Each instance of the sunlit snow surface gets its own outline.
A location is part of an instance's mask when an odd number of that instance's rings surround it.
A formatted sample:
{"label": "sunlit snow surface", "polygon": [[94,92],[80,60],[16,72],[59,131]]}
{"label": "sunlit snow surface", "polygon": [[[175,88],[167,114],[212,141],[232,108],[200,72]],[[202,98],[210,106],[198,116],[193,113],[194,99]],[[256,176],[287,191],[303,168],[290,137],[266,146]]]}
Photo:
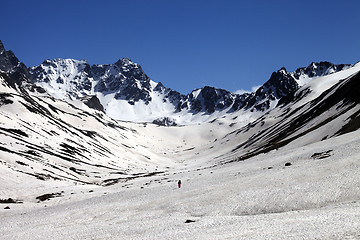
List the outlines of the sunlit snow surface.
{"label": "sunlit snow surface", "polygon": [[[353,67],[341,72],[313,79],[299,90],[297,94],[308,88],[312,90],[307,96],[292,104],[290,109],[278,107],[260,117],[243,111],[223,116],[210,122],[178,127],[161,127],[151,124],[116,121],[87,107],[79,101],[73,101],[73,105],[45,96],[32,96],[36,109],[24,105],[27,99],[12,89],[0,83],[0,93],[11,93],[3,97],[14,102],[0,106],[1,147],[0,156],[0,200],[11,198],[23,203],[0,203],[0,239],[360,239],[360,130],[335,137],[334,132],[350,120],[348,115],[360,109],[356,105],[353,110],[306,134],[301,134],[337,111],[336,107],[330,108],[328,113],[319,115],[300,129],[296,129],[287,137],[300,136],[288,144],[264,153],[260,153],[243,160],[237,158],[257,149],[257,144],[277,134],[270,131],[303,114],[294,110],[300,108],[305,111],[312,107],[310,101],[316,99],[326,90],[360,70],[360,64]],[[258,136],[262,139],[250,147],[241,145]],[[42,201],[37,197],[52,193],[55,197]],[[49,113],[38,113],[42,109],[48,109]],[[291,114],[291,119],[283,118],[284,114]],[[178,189],[177,182],[181,178],[182,186]]]}
{"label": "sunlit snow surface", "polygon": [[[49,191],[64,191],[63,196],[39,203],[31,202],[10,205],[10,210],[0,209],[1,222],[0,231],[2,239],[182,239],[358,239],[360,226],[359,220],[360,210],[359,170],[360,146],[359,131],[345,136],[295,149],[285,149],[258,156],[243,162],[199,170],[184,165],[174,168],[159,176],[134,180],[130,183],[123,183],[108,187],[88,186],[68,186],[55,183],[46,187]],[[316,152],[322,152],[332,150],[331,157],[321,160],[310,157]],[[186,160],[193,166],[195,160],[200,165],[208,159]],[[179,178],[183,181],[182,188],[178,188],[176,183]],[[285,162],[291,162],[291,166],[285,167]],[[187,220],[196,221],[191,223],[185,223]]]}

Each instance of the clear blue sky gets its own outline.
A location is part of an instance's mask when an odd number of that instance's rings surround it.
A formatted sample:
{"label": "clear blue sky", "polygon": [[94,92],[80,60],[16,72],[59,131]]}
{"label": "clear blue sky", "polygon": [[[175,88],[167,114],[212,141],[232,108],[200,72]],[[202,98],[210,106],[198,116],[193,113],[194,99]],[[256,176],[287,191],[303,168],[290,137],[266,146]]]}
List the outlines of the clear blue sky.
{"label": "clear blue sky", "polygon": [[40,65],[44,59],[64,58],[87,59],[90,64],[107,64],[116,62],[119,58],[128,57],[140,64],[147,75],[156,82],[161,82],[166,86],[185,94],[196,88],[207,85],[234,91],[241,89],[249,90],[254,86],[266,83],[272,72],[284,67],[293,72],[297,67],[307,66],[313,61],[330,61],[334,63],[354,63],[360,60],[360,1],[356,0],[321,0],[317,1],[273,0],[254,0],[250,1],[232,0],[177,0],[109,0],[95,1],[91,0],[29,1],[0,0],[1,6],[1,33],[0,38],[7,49],[13,50],[17,57],[28,66]]}

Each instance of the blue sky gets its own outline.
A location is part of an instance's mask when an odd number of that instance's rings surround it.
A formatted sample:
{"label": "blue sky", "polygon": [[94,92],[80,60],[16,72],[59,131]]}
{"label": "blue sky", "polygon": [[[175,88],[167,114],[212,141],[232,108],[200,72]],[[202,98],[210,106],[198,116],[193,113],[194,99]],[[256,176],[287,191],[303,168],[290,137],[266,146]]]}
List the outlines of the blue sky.
{"label": "blue sky", "polygon": [[156,82],[161,82],[166,86],[185,94],[196,88],[200,88],[206,85],[233,91],[244,89],[249,90],[254,86],[263,84],[268,80],[272,72],[284,67],[291,71],[317,61],[330,61],[334,63],[354,63],[360,60],[360,1],[354,0],[332,1],[254,0],[250,1],[232,0],[191,0],[174,1],[170,0],[105,0],[101,1],[83,0],[42,1],[0,0],[2,6],[0,39],[8,50],[13,50],[17,57],[28,66],[40,65],[45,59],[63,58],[86,59],[91,64],[108,64],[116,62],[119,58],[128,57],[140,64],[147,75]]}

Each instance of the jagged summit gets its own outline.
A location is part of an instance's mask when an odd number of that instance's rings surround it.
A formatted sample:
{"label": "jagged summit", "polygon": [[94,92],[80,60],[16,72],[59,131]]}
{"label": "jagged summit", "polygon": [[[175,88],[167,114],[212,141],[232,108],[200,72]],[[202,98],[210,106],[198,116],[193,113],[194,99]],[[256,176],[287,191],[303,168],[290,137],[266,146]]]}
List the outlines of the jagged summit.
{"label": "jagged summit", "polygon": [[0,41],[0,54],[2,54],[5,50],[5,48],[1,40]]}
{"label": "jagged summit", "polygon": [[22,64],[11,50],[7,51],[6,50],[2,42],[0,40],[0,68],[2,71],[9,72],[20,70],[20,68]]}
{"label": "jagged summit", "polygon": [[348,64],[339,64],[339,65],[328,62],[324,62],[316,63],[313,62],[307,67],[298,68],[295,72],[288,72],[285,67],[283,67],[277,71],[273,72],[269,80],[263,85],[254,93],[253,93],[245,100],[246,104],[245,108],[251,108],[255,109],[259,111],[265,111],[274,107],[275,107],[279,100],[287,95],[292,93],[297,90],[302,86],[310,82],[313,78],[327,75],[347,69],[354,65]]}
{"label": "jagged summit", "polygon": [[129,65],[132,65],[137,68],[140,67],[138,64],[133,62],[130,58],[125,57],[120,59],[115,63],[115,64],[119,66],[125,66],[125,67]]}
{"label": "jagged summit", "polygon": [[2,42],[0,40],[0,70],[5,72],[18,84],[24,83],[28,82],[29,78],[29,75],[28,70],[24,63],[20,62],[19,60],[11,50],[6,51],[6,50]]}
{"label": "jagged summit", "polygon": [[[300,80],[305,77],[312,78],[314,77],[327,75],[340,71],[344,70],[354,65],[350,64],[335,64],[325,61],[323,61],[319,63],[313,62],[307,67],[298,68],[295,72],[292,73],[292,75],[295,79]],[[306,83],[299,81],[301,82],[298,83],[302,85]]]}

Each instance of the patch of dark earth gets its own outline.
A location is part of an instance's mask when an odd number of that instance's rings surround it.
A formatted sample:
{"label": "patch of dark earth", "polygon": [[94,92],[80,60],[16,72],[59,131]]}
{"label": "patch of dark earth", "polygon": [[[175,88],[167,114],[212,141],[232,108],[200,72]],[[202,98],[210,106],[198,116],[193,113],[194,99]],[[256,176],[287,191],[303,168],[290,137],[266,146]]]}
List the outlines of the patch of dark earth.
{"label": "patch of dark earth", "polygon": [[50,193],[46,194],[36,197],[36,199],[40,201],[44,201],[48,200],[52,198],[58,197],[62,197],[62,193],[64,192],[60,192],[58,193]]}
{"label": "patch of dark earth", "polygon": [[23,202],[16,199],[9,198],[7,199],[0,199],[0,204],[16,204],[23,203]]}
{"label": "patch of dark earth", "polygon": [[330,150],[326,151],[317,153],[314,153],[311,157],[311,158],[316,159],[322,159],[330,157],[332,154],[330,153],[334,150]]}

